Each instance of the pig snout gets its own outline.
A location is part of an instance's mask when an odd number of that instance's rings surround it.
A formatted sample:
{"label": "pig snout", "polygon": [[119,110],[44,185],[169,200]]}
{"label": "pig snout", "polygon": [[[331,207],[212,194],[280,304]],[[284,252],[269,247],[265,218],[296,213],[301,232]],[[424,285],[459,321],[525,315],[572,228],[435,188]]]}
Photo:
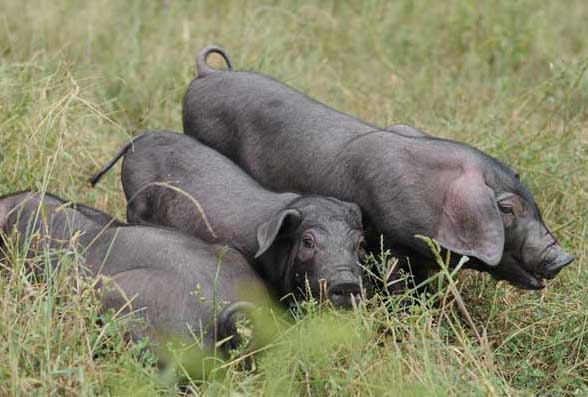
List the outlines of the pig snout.
{"label": "pig snout", "polygon": [[337,307],[350,307],[353,305],[352,301],[359,302],[362,298],[361,286],[358,280],[356,281],[348,277],[344,282],[340,280],[331,284],[327,292],[329,300]]}
{"label": "pig snout", "polygon": [[548,279],[552,279],[565,267],[571,264],[575,260],[575,256],[569,254],[563,250],[559,244],[555,244],[554,246],[550,248],[542,267],[541,272],[544,277]]}

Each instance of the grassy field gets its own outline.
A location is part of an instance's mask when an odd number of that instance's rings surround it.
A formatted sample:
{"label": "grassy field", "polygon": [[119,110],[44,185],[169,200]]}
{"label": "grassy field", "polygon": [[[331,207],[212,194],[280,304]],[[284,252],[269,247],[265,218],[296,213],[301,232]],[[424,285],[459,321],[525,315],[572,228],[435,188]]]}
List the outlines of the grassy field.
{"label": "grassy field", "polygon": [[[541,292],[522,292],[484,275],[463,271],[452,284],[445,276],[436,300],[415,305],[410,312],[399,314],[387,309],[390,302],[380,297],[353,313],[332,313],[310,304],[307,315],[283,332],[256,361],[256,370],[248,372],[229,362],[203,382],[193,382],[187,389],[205,395],[333,395],[392,396],[537,395],[588,395],[588,229],[588,5],[584,0],[475,2],[467,0],[274,2],[232,1],[31,1],[1,0],[0,13],[0,194],[33,187],[51,191],[66,198],[90,204],[124,218],[125,203],[116,171],[92,190],[86,179],[124,143],[141,130],[163,128],[181,130],[181,96],[195,72],[195,52],[208,43],[220,44],[230,52],[236,68],[269,74],[334,107],[379,125],[409,123],[434,134],[469,142],[514,166],[535,194],[547,223],[577,261]],[[72,272],[61,272],[48,283],[37,283],[27,270],[26,261],[16,254],[0,268],[0,395],[168,395],[180,392],[175,375],[158,373],[150,357],[139,354],[140,346],[131,346],[123,340],[124,320],[103,319],[108,326],[98,327],[96,299]],[[472,323],[456,303],[461,295]]]}

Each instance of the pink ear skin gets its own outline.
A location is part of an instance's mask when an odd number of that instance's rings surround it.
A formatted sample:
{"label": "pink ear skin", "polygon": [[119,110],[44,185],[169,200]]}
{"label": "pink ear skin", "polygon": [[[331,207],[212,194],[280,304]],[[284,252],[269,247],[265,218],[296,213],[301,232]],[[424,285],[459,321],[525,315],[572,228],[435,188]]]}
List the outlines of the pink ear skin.
{"label": "pink ear skin", "polygon": [[476,171],[467,170],[455,179],[448,183],[441,208],[441,214],[435,239],[445,248],[456,253],[477,258],[490,266],[496,266],[501,260],[504,248],[505,236],[503,221],[498,208],[494,191],[487,186],[482,176]]}

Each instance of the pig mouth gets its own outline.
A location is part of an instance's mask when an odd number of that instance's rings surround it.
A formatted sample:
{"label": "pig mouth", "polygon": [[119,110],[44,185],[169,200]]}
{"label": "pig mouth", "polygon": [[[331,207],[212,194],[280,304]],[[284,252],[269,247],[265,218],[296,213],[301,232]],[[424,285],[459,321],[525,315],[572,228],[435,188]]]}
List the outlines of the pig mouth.
{"label": "pig mouth", "polygon": [[[509,271],[509,264],[508,263],[505,270],[508,276],[510,272],[510,277],[505,279],[520,288],[531,290],[540,290],[545,288],[545,283],[546,275],[537,270],[531,270],[526,267],[521,259],[513,255],[511,258],[510,265],[513,269]],[[536,269],[543,269],[539,265]]]}
{"label": "pig mouth", "polygon": [[489,269],[487,270],[492,276],[498,280],[504,280],[519,288],[529,290],[540,290],[545,288],[545,282],[546,276],[542,273],[538,271],[533,271],[526,268],[521,260],[513,256],[504,259],[497,268]]}
{"label": "pig mouth", "polygon": [[549,257],[544,259],[532,270],[525,267],[523,262],[513,256],[510,266],[514,267],[512,272],[508,270],[508,264],[505,270],[506,275],[505,279],[518,287],[531,290],[539,290],[545,288],[545,280],[550,280],[555,278],[563,268],[573,261],[572,256],[562,262],[558,262],[557,258]]}
{"label": "pig mouth", "polygon": [[497,267],[491,267],[482,262],[474,262],[471,267],[478,270],[490,273],[495,279],[506,281],[519,288],[529,290],[540,290],[546,287],[546,281],[555,278],[560,272],[564,268],[574,261],[575,257],[571,255],[556,254],[544,255],[544,259],[534,265],[529,265],[519,257],[515,255],[506,253]]}
{"label": "pig mouth", "polygon": [[524,279],[518,280],[512,283],[521,288],[532,290],[540,290],[545,288],[545,281],[546,277],[544,275],[537,272],[531,272],[527,271],[520,266],[520,270],[523,275],[526,276],[526,280]]}

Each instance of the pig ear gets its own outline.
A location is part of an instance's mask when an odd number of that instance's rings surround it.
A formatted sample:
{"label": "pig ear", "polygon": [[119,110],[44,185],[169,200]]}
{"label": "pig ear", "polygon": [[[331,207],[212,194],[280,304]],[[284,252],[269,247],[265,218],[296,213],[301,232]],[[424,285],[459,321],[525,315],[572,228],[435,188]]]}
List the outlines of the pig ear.
{"label": "pig ear", "polygon": [[254,258],[258,258],[268,250],[275,241],[281,231],[285,229],[289,226],[297,226],[302,219],[302,215],[297,209],[285,209],[276,214],[269,220],[258,227],[257,232],[257,236],[259,248]]}
{"label": "pig ear", "polygon": [[439,227],[435,239],[445,248],[456,253],[477,258],[491,266],[496,266],[501,260],[504,248],[504,227],[493,190],[488,187],[481,176],[473,173],[466,173],[449,183],[449,187],[445,194],[442,206]]}

